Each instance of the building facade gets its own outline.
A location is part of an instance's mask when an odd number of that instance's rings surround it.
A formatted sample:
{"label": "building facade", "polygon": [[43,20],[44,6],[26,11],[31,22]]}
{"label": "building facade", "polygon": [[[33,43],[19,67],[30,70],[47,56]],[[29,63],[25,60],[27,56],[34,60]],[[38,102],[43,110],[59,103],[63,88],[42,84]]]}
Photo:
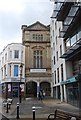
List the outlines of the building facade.
{"label": "building facade", "polygon": [[[55,5],[52,17],[52,20],[55,20],[59,25],[60,27],[60,22],[62,25],[63,26],[58,29],[59,35],[59,44],[61,40],[62,41],[63,41],[62,43],[64,51],[60,57],[58,58],[60,59],[64,59],[65,63],[65,67],[63,71],[65,71],[65,79],[64,77],[63,81],[60,81],[60,85],[63,86],[65,86],[64,92],[66,93],[66,101],[71,104],[75,106],[79,106],[81,109],[81,102],[80,104],[81,98],[80,92],[81,90],[81,81],[80,83],[81,75],[81,0],[80,0],[73,2],[67,2],[64,0],[63,2],[59,0],[55,2],[54,1],[54,6]],[[54,68],[58,65],[54,65],[56,66],[51,69],[56,69]],[[57,48],[60,49],[60,47]],[[56,80],[54,79],[53,79],[54,81]],[[62,73],[62,70],[61,71]]]}
{"label": "building facade", "polygon": [[25,95],[27,96],[25,97],[29,96],[33,96],[38,97],[39,91],[41,90],[45,92],[46,96],[51,96],[51,53],[50,36],[50,30],[49,26],[44,25],[41,23],[37,21],[37,22],[33,24],[28,26],[26,25],[22,25],[22,44],[25,45],[25,82],[26,88],[25,86],[26,91]]}
{"label": "building facade", "polygon": [[[20,93],[19,94],[19,89],[21,89],[21,93],[23,97],[24,93],[24,89],[25,75],[24,77],[25,69],[25,48],[22,44],[18,43],[10,43],[12,44],[8,44],[3,50],[0,54],[0,87],[2,87],[2,90],[0,94],[2,94],[2,96],[6,98],[10,97],[8,98],[12,97],[10,98],[14,97],[18,97]],[[22,65],[22,71],[21,70],[20,66]],[[20,73],[22,72],[22,74]]]}
{"label": "building facade", "polygon": [[51,28],[50,32],[51,46],[52,53],[51,51],[51,57],[52,57],[51,61],[52,65],[51,63],[52,69],[52,96],[56,99],[60,99],[62,101],[66,101],[66,99],[65,86],[60,84],[62,83],[61,82],[66,79],[66,71],[65,60],[60,58],[60,56],[64,53],[64,49],[63,40],[62,38],[59,38],[59,29],[63,28],[62,27],[62,22],[58,22],[56,19],[52,18],[51,17],[50,30]]}

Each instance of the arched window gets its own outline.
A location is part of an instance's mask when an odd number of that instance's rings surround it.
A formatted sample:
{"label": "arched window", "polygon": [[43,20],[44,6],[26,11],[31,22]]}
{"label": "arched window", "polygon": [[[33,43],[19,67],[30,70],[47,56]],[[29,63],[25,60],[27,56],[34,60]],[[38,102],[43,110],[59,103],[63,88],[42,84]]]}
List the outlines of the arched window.
{"label": "arched window", "polygon": [[33,60],[34,64],[34,68],[42,68],[42,50],[34,50],[34,62]]}

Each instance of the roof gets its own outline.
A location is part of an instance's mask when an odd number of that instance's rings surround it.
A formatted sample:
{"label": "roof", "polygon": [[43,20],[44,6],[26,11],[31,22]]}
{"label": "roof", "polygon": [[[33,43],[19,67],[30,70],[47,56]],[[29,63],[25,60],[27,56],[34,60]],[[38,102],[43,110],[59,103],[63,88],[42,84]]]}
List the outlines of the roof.
{"label": "roof", "polygon": [[[49,31],[50,29],[50,25],[47,25],[47,26],[38,21],[28,26],[26,25],[22,25],[22,27],[21,28],[25,30],[30,30],[28,31],[33,30],[45,30]],[[24,28],[24,26],[25,26],[25,27]]]}

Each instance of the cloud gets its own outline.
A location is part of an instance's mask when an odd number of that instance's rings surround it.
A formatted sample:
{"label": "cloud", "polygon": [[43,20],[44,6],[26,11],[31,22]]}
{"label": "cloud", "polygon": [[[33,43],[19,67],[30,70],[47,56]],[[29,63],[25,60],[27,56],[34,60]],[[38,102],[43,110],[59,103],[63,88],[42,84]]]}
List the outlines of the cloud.
{"label": "cloud", "polygon": [[[11,43],[16,41],[21,42],[21,26],[22,24],[26,24],[28,25],[33,23],[39,20],[41,22],[44,24],[49,24],[50,22],[50,18],[52,10],[52,5],[49,0],[0,0],[0,45],[2,50],[2,48],[6,43],[6,45],[10,43],[9,42]],[[3,45],[3,42],[2,41],[6,41]]]}

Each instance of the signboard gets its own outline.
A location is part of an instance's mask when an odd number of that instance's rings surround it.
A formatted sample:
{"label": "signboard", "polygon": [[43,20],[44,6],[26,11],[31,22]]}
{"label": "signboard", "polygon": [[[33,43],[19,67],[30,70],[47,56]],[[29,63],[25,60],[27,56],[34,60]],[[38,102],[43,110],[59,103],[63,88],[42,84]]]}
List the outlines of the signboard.
{"label": "signboard", "polygon": [[45,73],[46,71],[46,69],[30,69],[30,72],[33,73]]}
{"label": "signboard", "polygon": [[10,93],[11,89],[11,84],[8,84],[8,90]]}
{"label": "signboard", "polygon": [[61,82],[61,84],[66,84],[78,81],[74,78],[76,77],[73,77],[71,78]]}
{"label": "signboard", "polygon": [[21,88],[21,92],[24,92],[24,84],[21,84],[20,86]]}

